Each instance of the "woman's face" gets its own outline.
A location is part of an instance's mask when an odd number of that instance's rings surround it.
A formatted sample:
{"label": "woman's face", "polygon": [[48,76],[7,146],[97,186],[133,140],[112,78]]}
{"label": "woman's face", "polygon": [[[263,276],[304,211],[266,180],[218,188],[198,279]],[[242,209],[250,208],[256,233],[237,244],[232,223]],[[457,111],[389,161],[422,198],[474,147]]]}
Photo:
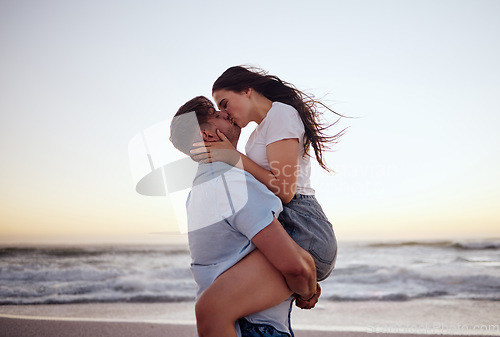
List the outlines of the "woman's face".
{"label": "woman's face", "polygon": [[240,93],[224,89],[220,89],[213,93],[213,97],[218,106],[220,110],[228,113],[231,118],[233,122],[241,128],[245,127],[251,120],[250,114],[251,108],[251,102],[249,98],[249,91]]}

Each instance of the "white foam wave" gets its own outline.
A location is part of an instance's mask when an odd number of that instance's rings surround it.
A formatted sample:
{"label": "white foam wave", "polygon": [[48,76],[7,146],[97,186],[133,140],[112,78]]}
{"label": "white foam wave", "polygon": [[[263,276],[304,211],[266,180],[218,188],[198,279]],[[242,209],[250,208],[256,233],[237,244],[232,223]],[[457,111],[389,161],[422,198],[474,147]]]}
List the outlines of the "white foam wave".
{"label": "white foam wave", "polygon": [[[78,303],[83,302],[170,302],[195,300],[196,286],[189,268],[190,260],[189,253],[186,248],[167,249],[163,248],[139,247],[126,249],[98,248],[46,249],[42,248],[12,249],[0,248],[0,304]],[[401,245],[371,244],[340,245],[336,268],[331,277],[322,283],[323,299],[335,300],[386,300],[397,301],[431,297],[470,298],[488,300],[500,300],[500,250],[488,248],[492,242],[470,249],[464,249],[441,244],[435,245],[405,244]]]}

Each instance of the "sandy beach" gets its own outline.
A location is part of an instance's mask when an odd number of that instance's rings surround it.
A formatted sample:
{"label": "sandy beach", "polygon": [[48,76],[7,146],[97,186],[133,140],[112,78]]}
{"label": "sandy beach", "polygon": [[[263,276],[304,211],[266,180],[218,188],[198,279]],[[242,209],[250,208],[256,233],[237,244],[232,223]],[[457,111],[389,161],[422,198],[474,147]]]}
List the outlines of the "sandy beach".
{"label": "sandy beach", "polygon": [[[197,336],[194,325],[189,325],[153,323],[104,322],[74,321],[40,320],[3,318],[0,316],[0,336],[19,337],[31,337],[35,336],[44,337],[62,336],[67,337],[159,337],[171,336],[174,337],[193,337]],[[393,336],[420,337],[423,335],[413,334],[386,334],[359,332],[312,331],[310,330],[295,330],[295,337],[334,337]]]}
{"label": "sandy beach", "polygon": [[[500,336],[498,314],[500,310],[500,303],[468,300],[455,301],[439,300],[416,300],[401,302],[352,302],[322,303],[312,311],[294,310],[292,317],[292,323],[296,337],[310,337],[395,336],[437,336],[441,335],[454,336],[472,335],[485,336]],[[158,336],[195,337],[194,304],[190,302],[178,303],[131,303],[44,305],[10,305],[0,306],[0,336],[18,337],[37,336],[92,337],[97,336],[108,337],[154,337]]]}

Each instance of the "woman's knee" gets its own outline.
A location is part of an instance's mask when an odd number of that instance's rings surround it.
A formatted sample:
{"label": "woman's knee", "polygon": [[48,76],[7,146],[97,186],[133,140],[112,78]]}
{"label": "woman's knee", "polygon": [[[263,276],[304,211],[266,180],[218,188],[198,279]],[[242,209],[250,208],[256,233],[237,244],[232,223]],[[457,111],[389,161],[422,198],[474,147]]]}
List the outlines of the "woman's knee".
{"label": "woman's knee", "polygon": [[208,297],[201,296],[195,305],[195,309],[197,329],[200,337],[217,336],[221,336],[223,332],[231,329],[234,325],[234,321],[231,321],[227,314],[223,312],[215,300]]}
{"label": "woman's knee", "polygon": [[195,307],[195,312],[197,324],[199,326],[208,326],[210,323],[210,316],[213,316],[213,307],[212,310],[211,310],[209,301],[202,297],[196,302]]}

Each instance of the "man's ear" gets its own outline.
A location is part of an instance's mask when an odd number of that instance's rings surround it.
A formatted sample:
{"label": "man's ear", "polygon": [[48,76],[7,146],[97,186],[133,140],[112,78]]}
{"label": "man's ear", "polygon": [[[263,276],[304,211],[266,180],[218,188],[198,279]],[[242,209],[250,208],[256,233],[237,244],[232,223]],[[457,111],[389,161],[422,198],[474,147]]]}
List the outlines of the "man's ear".
{"label": "man's ear", "polygon": [[249,99],[252,93],[253,93],[253,89],[252,88],[248,88],[244,90],[243,91],[243,92]]}
{"label": "man's ear", "polygon": [[218,141],[220,140],[217,134],[214,132],[210,130],[206,130],[206,129],[204,130],[200,130],[200,134],[205,142],[211,142]]}

